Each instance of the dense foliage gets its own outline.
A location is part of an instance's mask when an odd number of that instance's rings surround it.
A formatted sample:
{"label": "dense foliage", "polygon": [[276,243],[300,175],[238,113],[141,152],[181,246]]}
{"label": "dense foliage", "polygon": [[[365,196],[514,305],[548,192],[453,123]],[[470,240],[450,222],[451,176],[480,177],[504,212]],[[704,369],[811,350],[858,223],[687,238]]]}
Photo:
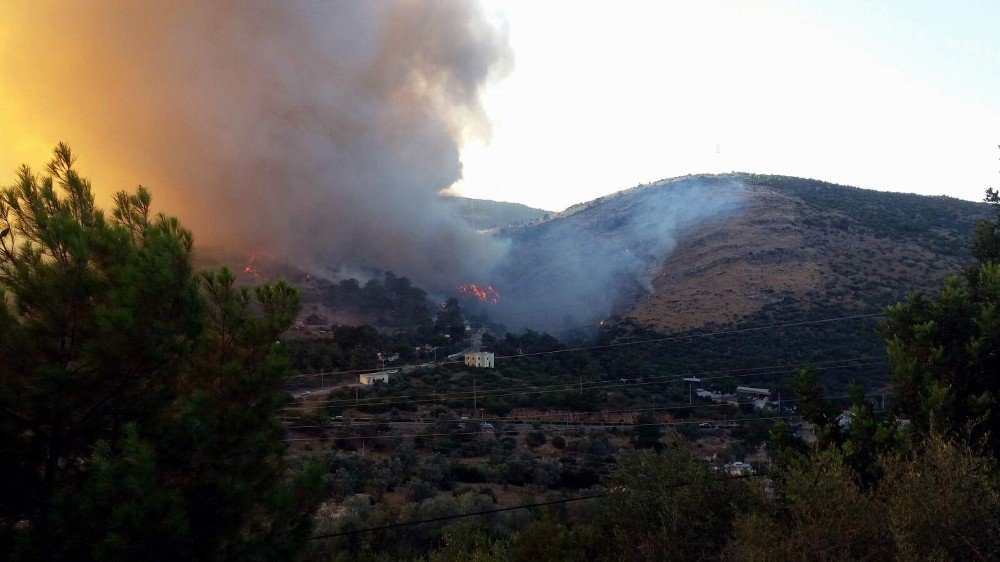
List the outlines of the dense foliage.
{"label": "dense foliage", "polygon": [[974,252],[977,262],[961,275],[950,278],[936,297],[912,296],[908,301],[890,308],[886,330],[892,377],[901,408],[911,418],[916,431],[925,434],[933,430],[951,435],[968,432],[987,441],[994,454],[1000,454],[1000,317],[997,310],[1000,301],[1000,196],[991,189],[986,196],[996,210],[995,221],[984,220],[979,226],[974,237]]}
{"label": "dense foliage", "polygon": [[0,420],[0,552],[12,559],[267,559],[291,554],[309,529],[318,475],[312,468],[292,475],[285,465],[284,428],[275,416],[288,370],[278,336],[289,327],[300,305],[297,290],[281,282],[250,289],[237,287],[228,269],[196,275],[191,268],[192,236],[174,218],[151,214],[148,190],[116,194],[110,217],[96,207],[90,183],[77,174],[69,147],[60,144],[44,176],[22,167],[16,184],[0,192]]}
{"label": "dense foliage", "polygon": [[[76,173],[69,148],[60,145],[44,176],[24,168],[0,197],[0,550],[5,559],[273,560],[301,555],[308,560],[956,560],[1000,558],[1000,439],[997,301],[1000,297],[1000,194],[987,193],[998,214],[978,226],[970,254],[977,261],[933,296],[916,296],[891,307],[881,328],[889,365],[866,365],[860,370],[823,367],[823,360],[882,356],[873,319],[774,327],[852,312],[818,296],[809,311],[788,301],[766,307],[731,334],[712,335],[713,328],[665,337],[626,323],[603,329],[590,349],[577,349],[541,332],[482,336],[482,347],[498,355],[496,369],[469,369],[453,358],[487,322],[469,318],[458,300],[449,299],[432,316],[426,293],[389,272],[363,286],[351,279],[327,289],[328,304],[386,317],[378,326],[339,326],[283,344],[281,338],[299,311],[299,292],[282,282],[246,289],[225,269],[197,274],[191,268],[192,236],[173,218],[152,215],[148,190],[116,194],[110,216],[96,208],[90,184]],[[738,383],[765,381],[794,400],[796,411],[694,400],[692,386],[675,380],[694,366],[708,387],[731,392]],[[410,361],[385,384],[355,386],[352,379],[299,377],[296,400],[286,403],[291,365],[301,372],[379,367]],[[801,198],[863,221],[884,201],[830,202],[826,193],[804,190]],[[761,366],[813,363],[813,370],[767,372]],[[887,408],[853,378],[894,395]],[[748,458],[753,449],[761,474],[726,462]],[[941,220],[919,208],[914,219],[935,226]],[[954,251],[950,236],[930,243]]]}
{"label": "dense foliage", "polygon": [[[595,494],[593,499],[547,507],[374,532],[365,537],[325,539],[308,551],[311,559],[546,560],[916,560],[992,560],[1000,556],[1000,470],[996,458],[996,398],[1000,383],[996,377],[994,316],[1000,224],[999,217],[980,226],[973,244],[977,263],[946,283],[939,296],[916,296],[891,308],[881,328],[890,361],[860,370],[814,368],[794,374],[785,370],[760,378],[795,399],[796,419],[775,425],[768,439],[760,434],[763,427],[745,423],[731,430],[739,455],[718,454],[717,458],[744,458],[748,446],[765,440],[772,462],[765,478],[736,479],[699,457],[674,430],[664,437],[658,418],[644,413],[624,435],[611,431],[554,431],[560,426],[539,424],[522,431],[498,422],[494,431],[471,431],[449,412],[475,413],[465,395],[442,403],[441,420],[416,436],[413,446],[443,453],[413,472],[430,477],[415,478],[390,467],[369,473],[402,476],[342,500],[351,515],[326,521],[333,532],[466,513],[500,505],[495,486],[547,491],[546,499]],[[506,358],[495,370],[433,369],[372,389],[360,410],[377,411],[379,401],[398,395],[467,392],[475,381],[480,392],[496,392],[479,398],[479,409],[500,416],[519,409],[593,411],[603,407],[682,402],[684,388],[657,381],[686,372],[693,363],[706,372],[718,367],[735,378],[767,364],[811,363],[850,356],[879,358],[878,325],[870,318],[801,330],[769,328],[713,337],[697,331],[655,343],[550,354],[537,351],[565,349],[559,341],[535,333],[483,339]],[[598,344],[663,337],[622,324],[602,332]],[[748,322],[749,329],[800,320],[786,307]],[[586,458],[601,480],[574,484],[566,468]],[[370,494],[405,486],[407,503],[399,506]],[[553,391],[503,394],[502,389],[547,386]],[[405,448],[385,451],[387,458],[409,458]],[[877,384],[874,396],[851,379]],[[695,416],[693,408],[670,410],[676,417]],[[711,386],[732,387],[738,382],[712,378]],[[531,457],[543,448],[554,462]],[[697,429],[685,429],[686,437],[699,437]],[[625,445],[645,452],[620,452]],[[538,500],[525,495],[519,504]],[[836,398],[845,387],[847,399]]]}
{"label": "dense foliage", "polygon": [[362,286],[357,279],[345,279],[326,288],[323,299],[326,304],[336,310],[354,311],[376,316],[380,324],[394,326],[417,326],[430,324],[431,311],[427,294],[424,290],[414,286],[408,278],[395,276],[392,272],[385,272],[382,280],[375,278],[369,280]]}

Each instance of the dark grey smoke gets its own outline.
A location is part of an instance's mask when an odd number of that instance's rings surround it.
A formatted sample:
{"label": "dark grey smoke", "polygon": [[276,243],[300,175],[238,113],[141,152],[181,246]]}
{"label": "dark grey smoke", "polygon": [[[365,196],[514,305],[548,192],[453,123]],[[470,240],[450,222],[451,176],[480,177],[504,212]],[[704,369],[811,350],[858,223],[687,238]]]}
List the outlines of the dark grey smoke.
{"label": "dark grey smoke", "polygon": [[699,176],[661,182],[612,195],[567,212],[543,224],[511,231],[512,246],[509,258],[496,273],[496,286],[502,296],[501,302],[488,310],[510,328],[529,327],[558,332],[596,323],[651,292],[651,283],[683,235],[713,220],[724,219],[740,211],[746,198],[744,185],[731,179]]}
{"label": "dark grey smoke", "polygon": [[312,269],[361,263],[402,272],[440,290],[472,275],[481,263],[500,260],[505,244],[477,234],[444,210],[436,195],[461,177],[459,146],[465,137],[489,134],[478,98],[482,87],[510,64],[506,34],[489,23],[475,1],[290,1],[258,0],[142,2],[13,2],[8,44],[17,46],[13,68],[24,70],[23,80],[5,80],[5,95],[14,96],[32,125],[54,131],[80,154],[83,172],[96,164],[151,188],[160,207],[191,225],[200,244],[240,253],[262,251]]}
{"label": "dark grey smoke", "polygon": [[[512,326],[532,325],[552,328],[595,321],[644,288],[679,236],[699,222],[729,213],[739,204],[735,192],[686,183],[657,198],[621,196],[596,213],[586,209],[509,239],[479,234],[458,219],[436,194],[462,176],[458,149],[466,137],[489,134],[478,96],[483,86],[510,66],[510,52],[504,31],[492,26],[473,0],[276,1],[272,0],[85,1],[7,0],[0,35],[0,108],[13,120],[11,138],[45,138],[49,146],[66,139],[81,156],[81,171],[148,185],[159,207],[192,225],[199,243],[230,255],[257,254],[315,272],[390,269],[439,294],[453,294],[459,282],[494,282],[504,299],[496,310]],[[105,195],[124,186],[96,183]]]}

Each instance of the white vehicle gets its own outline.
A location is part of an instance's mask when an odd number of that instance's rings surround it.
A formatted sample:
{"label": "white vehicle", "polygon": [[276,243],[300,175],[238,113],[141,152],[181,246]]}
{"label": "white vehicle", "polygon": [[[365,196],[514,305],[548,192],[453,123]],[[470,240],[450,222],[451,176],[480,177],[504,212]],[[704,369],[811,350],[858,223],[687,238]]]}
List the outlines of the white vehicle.
{"label": "white vehicle", "polygon": [[493,424],[488,422],[484,422],[481,427],[481,428],[485,430],[488,429],[494,429],[494,428]]}
{"label": "white vehicle", "polygon": [[393,369],[386,372],[390,374],[395,374],[399,372],[399,369]]}

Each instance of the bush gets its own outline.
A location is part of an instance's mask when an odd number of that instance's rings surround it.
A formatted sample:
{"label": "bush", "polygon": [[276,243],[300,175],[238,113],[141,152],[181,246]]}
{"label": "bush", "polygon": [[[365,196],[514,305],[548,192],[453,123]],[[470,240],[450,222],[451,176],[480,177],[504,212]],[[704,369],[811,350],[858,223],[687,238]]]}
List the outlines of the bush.
{"label": "bush", "polygon": [[420,502],[424,500],[432,498],[437,495],[437,490],[435,486],[429,483],[419,479],[412,480],[406,489],[406,500],[413,503]]}
{"label": "bush", "polygon": [[546,438],[543,432],[539,431],[532,431],[527,434],[526,438],[526,442],[528,446],[532,448],[536,448],[540,446],[545,444]]}
{"label": "bush", "polygon": [[486,482],[486,478],[482,471],[477,467],[467,466],[460,463],[455,463],[451,465],[451,474],[454,481],[468,483],[482,483]]}

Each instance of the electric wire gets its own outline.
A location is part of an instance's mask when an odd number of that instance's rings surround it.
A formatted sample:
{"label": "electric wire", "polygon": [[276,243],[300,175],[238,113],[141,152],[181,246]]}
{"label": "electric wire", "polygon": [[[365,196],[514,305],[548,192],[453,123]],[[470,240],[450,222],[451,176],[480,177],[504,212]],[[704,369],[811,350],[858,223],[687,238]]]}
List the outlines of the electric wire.
{"label": "electric wire", "polygon": [[[337,400],[329,399],[323,402],[328,405],[350,405],[385,404],[385,398],[395,398],[409,400],[432,398],[437,399],[485,396],[496,393],[509,392],[513,390],[532,390],[564,387],[568,390],[575,390],[580,388],[580,382],[562,382],[545,385],[538,385],[499,389],[467,390],[445,393],[428,393],[417,395],[370,396],[356,399],[345,398]],[[669,377],[684,377],[688,378],[714,374],[735,373],[746,371],[782,368],[805,367],[864,360],[879,359],[873,356],[862,356],[854,358],[807,362],[758,367],[745,367],[666,375],[654,375],[621,379],[625,381],[640,381],[647,379]],[[609,381],[588,381],[582,384],[590,385]],[[326,389],[318,389],[317,392]],[[336,386],[330,389],[335,390]]]}
{"label": "electric wire", "polygon": [[[612,495],[629,493],[634,491],[617,491],[613,492],[593,494],[534,503],[483,510],[462,514],[457,514],[413,521],[402,522],[379,526],[332,533],[326,533],[310,537],[306,540],[318,540],[346,536],[410,526],[492,514],[517,510],[534,508],[607,497]],[[658,490],[678,488],[694,484],[690,481],[676,483],[658,486]],[[734,476],[718,479],[722,481],[738,480],[755,477],[763,477],[767,474],[749,474],[751,475]],[[644,490],[634,490],[635,493]]]}
{"label": "electric wire", "polygon": [[[317,404],[302,404],[283,407],[280,411],[286,412],[299,411],[311,411],[323,406],[335,406],[348,407],[352,405],[361,406],[379,406],[399,404],[419,404],[438,403],[449,400],[480,398],[493,398],[559,392],[604,390],[614,388],[641,386],[655,384],[666,384],[678,382],[684,382],[684,378],[700,378],[704,381],[710,380],[786,374],[795,372],[811,364],[801,364],[772,371],[736,374],[727,374],[708,377],[699,376],[699,373],[664,376],[669,378],[654,380],[660,376],[640,377],[628,379],[623,383],[619,381],[592,381],[588,383],[568,383],[555,385],[559,388],[536,388],[511,391],[499,390],[481,394],[463,394],[459,399],[446,396],[430,396],[418,399],[372,401],[364,403],[343,399],[338,402],[321,402]],[[882,361],[839,365],[827,365],[813,368],[814,371],[884,365]]]}
{"label": "electric wire", "polygon": [[[716,336],[765,330],[819,324],[849,320],[879,317],[886,316],[885,312],[880,312],[822,319],[734,329],[677,336],[667,336],[642,340],[625,342],[616,342],[586,346],[499,356],[494,359],[511,359],[598,349],[605,349],[609,348],[695,339]],[[382,368],[326,371],[293,375],[288,379],[295,379],[357,374],[368,374],[385,372],[387,368]],[[455,364],[463,364],[464,360],[433,363],[434,367]],[[389,369],[412,369],[422,366],[415,364],[395,366]]]}

